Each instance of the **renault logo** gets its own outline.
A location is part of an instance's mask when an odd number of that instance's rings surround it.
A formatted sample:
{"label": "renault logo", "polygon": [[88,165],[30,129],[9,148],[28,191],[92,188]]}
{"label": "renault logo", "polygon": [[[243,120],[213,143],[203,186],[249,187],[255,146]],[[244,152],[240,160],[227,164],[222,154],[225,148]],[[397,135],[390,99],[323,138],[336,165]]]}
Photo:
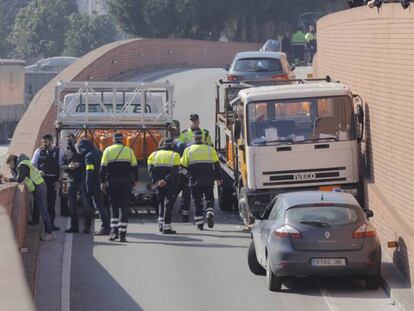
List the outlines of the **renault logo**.
{"label": "renault logo", "polygon": [[332,236],[331,235],[329,231],[326,231],[325,234],[325,238],[328,239]]}

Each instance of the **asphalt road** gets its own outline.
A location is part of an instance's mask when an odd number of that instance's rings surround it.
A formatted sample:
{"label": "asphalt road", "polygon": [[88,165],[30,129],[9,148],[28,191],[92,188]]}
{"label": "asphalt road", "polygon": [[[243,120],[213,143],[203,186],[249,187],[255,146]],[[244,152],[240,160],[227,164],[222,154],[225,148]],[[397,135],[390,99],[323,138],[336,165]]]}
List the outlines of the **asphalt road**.
{"label": "asphalt road", "polygon": [[[247,265],[247,249],[250,242],[250,234],[244,230],[238,215],[218,212],[214,229],[198,232],[193,224],[182,224],[176,216],[173,225],[178,233],[175,237],[158,234],[155,215],[140,213],[131,217],[128,229],[128,243],[109,242],[106,237],[95,237],[83,234],[65,235],[60,231],[56,241],[42,244],[40,262],[38,296],[42,302],[38,304],[38,310],[45,311],[54,310],[93,311],[126,310],[167,311],[242,310],[290,310],[322,311],[353,310],[375,311],[396,310],[391,299],[381,290],[366,290],[362,282],[350,279],[319,279],[309,278],[288,280],[282,292],[276,293],[267,290],[264,277],[251,274]],[[213,131],[214,109],[214,81],[225,73],[220,69],[196,69],[164,73],[167,77],[162,78],[172,81],[176,87],[176,115],[183,127],[187,124],[188,115],[195,112],[200,114],[203,127]],[[145,80],[151,80],[151,76],[147,76]]]}

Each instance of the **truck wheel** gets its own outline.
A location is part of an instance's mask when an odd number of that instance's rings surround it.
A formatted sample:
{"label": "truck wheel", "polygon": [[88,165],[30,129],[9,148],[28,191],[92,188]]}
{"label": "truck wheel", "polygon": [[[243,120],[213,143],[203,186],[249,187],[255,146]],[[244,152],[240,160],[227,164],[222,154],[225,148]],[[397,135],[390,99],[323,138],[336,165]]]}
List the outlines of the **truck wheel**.
{"label": "truck wheel", "polygon": [[249,247],[248,252],[248,265],[251,272],[256,275],[264,275],[266,274],[266,270],[261,266],[257,259],[254,243],[254,241],[252,241]]}
{"label": "truck wheel", "polygon": [[219,208],[223,211],[232,211],[234,207],[233,187],[218,187],[218,194]]}
{"label": "truck wheel", "polygon": [[66,195],[61,195],[60,198],[60,213],[62,217],[66,217],[70,216],[70,212],[68,204],[68,200]]}

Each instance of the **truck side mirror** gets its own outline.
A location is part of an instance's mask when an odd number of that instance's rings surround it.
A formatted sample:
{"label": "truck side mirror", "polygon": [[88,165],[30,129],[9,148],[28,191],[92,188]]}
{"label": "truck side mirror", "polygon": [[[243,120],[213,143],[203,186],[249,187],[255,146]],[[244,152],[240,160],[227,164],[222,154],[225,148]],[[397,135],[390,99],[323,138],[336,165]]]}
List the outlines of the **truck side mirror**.
{"label": "truck side mirror", "polygon": [[228,64],[226,64],[222,66],[223,69],[227,71],[229,71],[230,65]]}

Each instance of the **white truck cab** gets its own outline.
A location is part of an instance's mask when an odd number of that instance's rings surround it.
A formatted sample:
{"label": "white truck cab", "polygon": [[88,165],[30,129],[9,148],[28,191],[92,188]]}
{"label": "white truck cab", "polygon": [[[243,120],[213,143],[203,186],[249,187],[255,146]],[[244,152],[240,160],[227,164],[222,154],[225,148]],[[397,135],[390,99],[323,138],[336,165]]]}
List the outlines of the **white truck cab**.
{"label": "white truck cab", "polygon": [[[328,81],[296,80],[302,82],[279,85],[245,87],[238,91],[237,97],[227,104],[227,119],[219,115],[217,128],[227,128],[226,149],[221,148],[221,142],[217,141],[216,148],[222,151],[222,166],[234,183],[240,213],[246,224],[251,223],[276,194],[289,191],[306,190],[329,190],[340,188],[357,196],[360,194],[358,163],[358,147],[363,119],[362,107],[358,107],[358,112],[354,113],[354,95],[344,84]],[[226,188],[221,193],[225,195]]]}

